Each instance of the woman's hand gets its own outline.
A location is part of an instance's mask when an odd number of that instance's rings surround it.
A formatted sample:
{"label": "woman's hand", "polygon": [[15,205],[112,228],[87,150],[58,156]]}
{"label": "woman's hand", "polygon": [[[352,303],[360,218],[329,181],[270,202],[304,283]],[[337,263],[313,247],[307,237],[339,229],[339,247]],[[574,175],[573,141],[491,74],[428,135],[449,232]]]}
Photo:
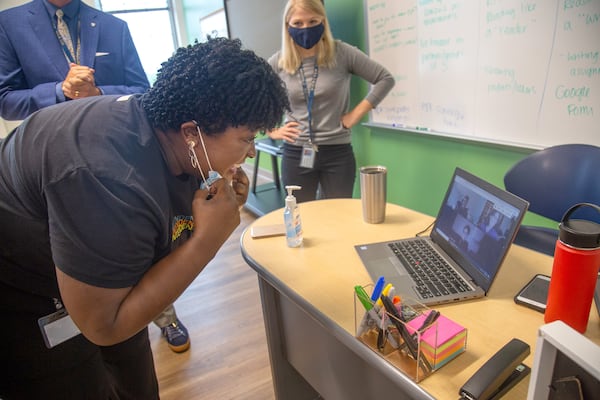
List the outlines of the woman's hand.
{"label": "woman's hand", "polygon": [[349,129],[361,121],[361,120],[367,113],[373,109],[372,105],[366,100],[362,100],[357,106],[347,113],[341,117],[341,123],[344,128]]}
{"label": "woman's hand", "polygon": [[276,140],[283,140],[290,143],[294,143],[300,135],[301,130],[297,128],[301,125],[297,122],[293,121],[289,121],[283,126],[267,133],[270,138]]}
{"label": "woman's hand", "polygon": [[348,129],[352,128],[355,124],[354,119],[348,112],[348,114],[344,114],[341,119],[341,123],[343,128]]}
{"label": "woman's hand", "polygon": [[239,207],[243,206],[246,203],[249,191],[249,178],[241,167],[238,167],[233,175],[231,182],[231,185],[236,195],[237,201]]}
{"label": "woman's hand", "polygon": [[194,235],[198,235],[202,236],[207,235],[211,236],[222,244],[240,223],[240,218],[239,207],[236,193],[227,179],[222,178],[216,181],[211,185],[210,190],[200,189],[196,191],[192,204],[192,211],[194,219]]}

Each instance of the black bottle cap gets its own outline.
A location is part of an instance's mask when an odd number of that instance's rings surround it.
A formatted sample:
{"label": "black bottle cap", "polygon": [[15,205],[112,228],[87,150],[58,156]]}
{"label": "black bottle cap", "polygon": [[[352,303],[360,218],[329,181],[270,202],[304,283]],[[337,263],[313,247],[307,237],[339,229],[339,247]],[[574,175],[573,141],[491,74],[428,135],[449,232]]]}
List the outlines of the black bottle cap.
{"label": "black bottle cap", "polygon": [[600,207],[589,203],[580,203],[570,208],[563,217],[562,221],[559,225],[559,237],[560,241],[572,247],[578,248],[591,249],[600,247],[600,224],[590,221],[578,219],[568,220],[569,217],[575,209],[581,206],[590,206],[597,209],[600,213]]}

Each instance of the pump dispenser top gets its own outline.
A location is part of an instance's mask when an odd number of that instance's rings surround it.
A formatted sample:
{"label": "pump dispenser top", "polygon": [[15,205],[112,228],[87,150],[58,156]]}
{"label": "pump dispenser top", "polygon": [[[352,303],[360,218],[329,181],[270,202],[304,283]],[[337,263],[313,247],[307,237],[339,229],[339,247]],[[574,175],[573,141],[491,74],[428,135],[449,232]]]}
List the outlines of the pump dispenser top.
{"label": "pump dispenser top", "polygon": [[292,192],[295,190],[300,190],[301,188],[300,186],[294,185],[288,185],[284,187],[287,191],[287,196],[285,200],[286,204],[285,204],[287,208],[288,206],[292,207],[296,206],[296,199]]}
{"label": "pump dispenser top", "polygon": [[297,204],[296,198],[293,194],[293,190],[300,190],[302,187],[295,185],[285,185],[288,194],[285,199],[284,220],[286,231],[286,239],[288,247],[297,247],[303,242],[303,234],[301,225],[301,221]]}

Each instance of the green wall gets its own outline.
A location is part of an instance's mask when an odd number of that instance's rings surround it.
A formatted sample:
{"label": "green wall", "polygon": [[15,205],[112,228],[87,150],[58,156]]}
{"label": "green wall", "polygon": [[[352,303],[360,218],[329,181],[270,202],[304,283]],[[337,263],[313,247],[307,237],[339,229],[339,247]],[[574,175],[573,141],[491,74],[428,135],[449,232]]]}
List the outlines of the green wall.
{"label": "green wall", "polygon": [[[385,165],[388,169],[388,201],[431,215],[436,216],[454,168],[459,166],[503,188],[503,175],[514,163],[534,150],[515,148],[470,141],[466,141],[431,135],[357,125],[353,130],[353,144],[358,166],[371,165]],[[334,37],[354,45],[366,51],[366,39],[363,0],[326,0],[325,2]],[[352,84],[352,104],[355,104],[363,98],[368,88],[362,81],[354,80]],[[555,227],[554,223],[550,222],[539,216],[528,214],[524,223],[539,224]],[[262,157],[260,166],[268,169],[269,157]],[[354,197],[359,197],[359,183],[357,178],[355,186]]]}

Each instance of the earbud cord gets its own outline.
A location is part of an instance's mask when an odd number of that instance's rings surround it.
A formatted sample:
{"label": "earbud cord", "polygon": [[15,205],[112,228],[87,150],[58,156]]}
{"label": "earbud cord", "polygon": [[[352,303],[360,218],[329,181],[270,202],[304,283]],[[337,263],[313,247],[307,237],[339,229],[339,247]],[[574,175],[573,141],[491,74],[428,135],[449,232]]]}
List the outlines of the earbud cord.
{"label": "earbud cord", "polygon": [[202,144],[203,150],[210,170],[212,171],[213,169],[211,165],[210,161],[208,157],[207,152],[203,139],[201,132],[198,126],[196,126],[198,131],[200,140]]}
{"label": "earbud cord", "polygon": [[210,186],[207,181],[206,177],[205,177],[199,164],[197,160],[197,156],[195,154],[195,149],[191,148],[191,150],[194,154],[194,155],[196,162],[198,171],[199,170],[204,183],[208,191],[209,189],[210,191]]}
{"label": "earbud cord", "polygon": [[196,144],[193,140],[188,143],[189,154],[192,167],[198,169],[202,177],[204,184],[208,186],[206,187],[209,188],[208,183],[200,167],[198,159],[194,148],[195,148]]}
{"label": "earbud cord", "polygon": [[[210,185],[207,180],[202,170],[195,152],[194,146],[190,146],[190,150],[193,156],[192,165],[198,169],[200,173],[207,190],[210,190]],[[202,136],[202,134],[196,121],[192,121],[195,123],[198,133],[200,140],[202,144],[205,157],[209,166],[209,170],[212,170],[212,166],[208,157],[205,145]]]}

